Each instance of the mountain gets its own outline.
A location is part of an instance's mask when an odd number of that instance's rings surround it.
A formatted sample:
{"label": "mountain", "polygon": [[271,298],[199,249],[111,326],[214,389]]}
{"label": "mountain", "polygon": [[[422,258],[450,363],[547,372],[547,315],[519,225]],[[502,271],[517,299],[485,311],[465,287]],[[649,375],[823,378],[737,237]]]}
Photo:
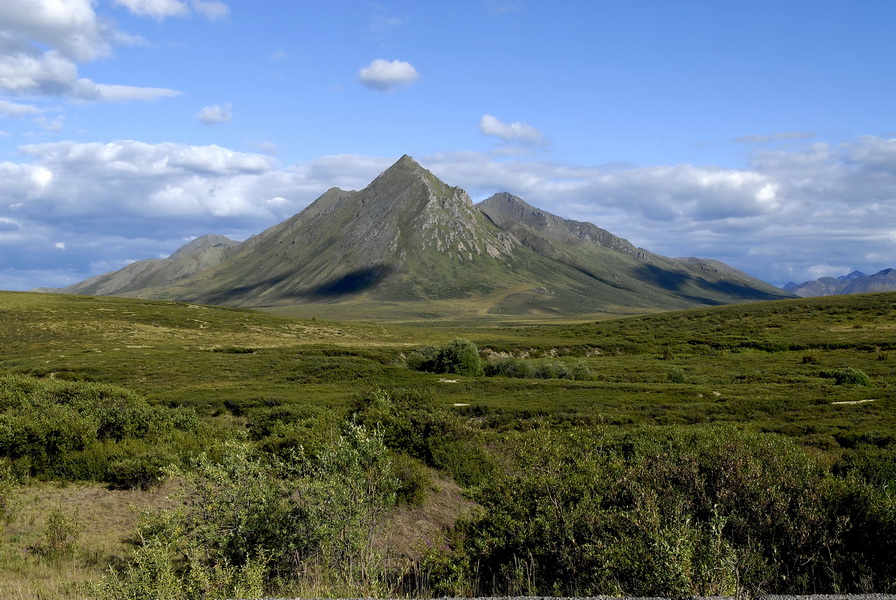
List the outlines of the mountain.
{"label": "mountain", "polygon": [[781,288],[788,292],[801,297],[811,297],[863,293],[896,291],[896,270],[888,268],[868,276],[860,271],[854,271],[847,275],[835,278],[825,277],[799,284],[790,282]]}
{"label": "mountain", "polygon": [[136,262],[123,269],[64,288],[63,292],[156,298],[248,307],[281,307],[309,304],[345,304],[366,308],[403,303],[439,301],[480,313],[505,314],[578,314],[676,308],[788,297],[787,293],[714,260],[669,258],[650,253],[592,224],[563,219],[533,207],[512,194],[497,194],[475,206],[464,189],[449,186],[405,155],[360,192],[332,188],[298,214],[239,244],[218,236],[201,237],[165,259]]}
{"label": "mountain", "polygon": [[66,293],[89,295],[103,295],[116,296],[134,294],[138,295],[141,290],[172,283],[220,263],[227,255],[228,250],[241,244],[222,235],[206,235],[195,239],[182,247],[165,259],[148,259],[134,262],[117,271],[90,278],[61,290]]}

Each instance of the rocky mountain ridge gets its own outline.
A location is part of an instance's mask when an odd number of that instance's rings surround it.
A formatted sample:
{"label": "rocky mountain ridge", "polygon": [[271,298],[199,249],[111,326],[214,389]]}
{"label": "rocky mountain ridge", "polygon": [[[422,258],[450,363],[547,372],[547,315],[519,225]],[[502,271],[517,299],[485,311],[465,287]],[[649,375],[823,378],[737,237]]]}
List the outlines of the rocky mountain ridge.
{"label": "rocky mountain ridge", "polygon": [[385,303],[448,301],[468,304],[471,310],[495,314],[581,314],[624,309],[665,309],[785,297],[789,294],[716,261],[692,258],[674,259],[650,253],[592,224],[565,219],[535,208],[509,193],[497,194],[476,205],[464,190],[446,184],[405,155],[360,192],[332,188],[299,213],[239,244],[217,235],[196,239],[167,258],[136,262],[116,272],[95,277],[60,291],[71,293],[132,296],[250,307],[278,307],[311,303],[350,303],[371,307]]}

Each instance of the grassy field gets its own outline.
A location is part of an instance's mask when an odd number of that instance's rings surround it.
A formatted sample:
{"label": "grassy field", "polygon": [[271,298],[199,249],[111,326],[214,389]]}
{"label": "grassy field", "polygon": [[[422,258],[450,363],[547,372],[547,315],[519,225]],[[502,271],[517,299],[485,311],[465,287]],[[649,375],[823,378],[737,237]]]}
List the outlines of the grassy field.
{"label": "grassy field", "polygon": [[[139,392],[158,404],[191,406],[208,416],[236,413],[275,403],[346,407],[356,393],[378,386],[433,386],[437,400],[445,405],[465,404],[461,411],[495,421],[543,417],[615,423],[663,424],[732,422],[784,433],[827,449],[847,437],[888,435],[895,430],[896,296],[888,294],[806,299],[729,306],[576,324],[503,324],[473,327],[442,322],[435,328],[425,322],[399,325],[286,318],[254,311],[161,302],[3,292],[0,372],[117,384]],[[407,370],[403,359],[416,347],[444,344],[455,338],[470,338],[486,356],[516,356],[532,363],[585,361],[593,377],[587,381],[490,377],[450,377]],[[839,385],[831,373],[849,366],[869,375],[871,386]]]}
{"label": "grassy field", "polygon": [[[497,320],[453,322],[441,308],[438,317],[386,309],[380,322],[331,321],[322,306],[304,318],[238,309],[127,299],[0,292],[0,377],[23,376],[42,381],[113,385],[164,411],[178,406],[197,411],[202,429],[184,429],[178,436],[101,440],[80,450],[68,472],[82,472],[99,455],[122,461],[148,456],[152,445],[178,443],[196,453],[228,439],[247,439],[278,452],[295,440],[313,446],[316,434],[359,407],[359,400],[382,388],[424,390],[434,406],[486,441],[539,428],[561,431],[597,427],[625,430],[640,427],[732,427],[740,431],[781,434],[826,464],[835,465],[856,448],[896,449],[896,293],[776,301],[574,323]],[[163,506],[167,500],[157,491],[110,489],[107,475],[96,475],[93,481],[71,478],[60,488],[54,475],[20,459],[9,460],[23,478],[10,497],[2,548],[4,568],[0,582],[3,597],[88,596],[80,584],[123,560],[138,517],[126,505]],[[529,377],[471,376],[408,369],[408,357],[459,338],[475,343],[486,365],[514,360],[527,366]],[[47,516],[57,505],[80,527],[76,552],[50,562],[27,552],[47,542]],[[569,374],[576,369],[588,376],[546,378],[545,373]],[[466,466],[439,474],[463,478]],[[165,459],[185,455],[186,450],[162,455]],[[384,317],[398,315],[399,324]]]}

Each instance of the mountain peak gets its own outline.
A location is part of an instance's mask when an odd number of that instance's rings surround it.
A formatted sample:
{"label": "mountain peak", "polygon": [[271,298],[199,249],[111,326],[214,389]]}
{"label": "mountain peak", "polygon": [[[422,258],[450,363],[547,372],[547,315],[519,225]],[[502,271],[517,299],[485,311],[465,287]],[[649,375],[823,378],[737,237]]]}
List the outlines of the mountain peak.
{"label": "mountain peak", "polygon": [[377,179],[386,176],[393,176],[399,174],[409,174],[418,172],[423,173],[427,173],[427,171],[409,155],[405,154],[394,163],[387,169],[381,173]]}

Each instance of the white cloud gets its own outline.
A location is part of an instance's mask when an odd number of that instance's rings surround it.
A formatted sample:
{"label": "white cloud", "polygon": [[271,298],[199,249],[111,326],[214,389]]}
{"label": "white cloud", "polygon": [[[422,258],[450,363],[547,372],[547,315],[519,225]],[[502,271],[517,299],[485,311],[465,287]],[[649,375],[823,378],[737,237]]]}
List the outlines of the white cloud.
{"label": "white cloud", "polygon": [[181,91],[165,88],[128,86],[124,85],[100,84],[84,79],[79,79],[76,88],[77,93],[76,98],[87,101],[103,101],[117,103],[135,101],[152,101],[181,95]]}
{"label": "white cloud", "polygon": [[398,88],[410,85],[419,79],[419,73],[410,63],[399,60],[388,61],[383,59],[375,59],[367,66],[360,69],[358,75],[359,81],[368,88],[383,92],[390,92]]}
{"label": "white cloud", "polygon": [[[135,100],[151,100],[178,95],[177,91],[165,88],[128,86],[100,83],[79,76],[78,63],[109,56],[114,45],[136,43],[137,39],[117,30],[94,12],[95,0],[4,0],[0,5],[0,90],[9,94],[31,98],[48,97],[62,97],[78,101],[97,102],[121,102]],[[21,115],[28,105],[7,103],[5,112],[12,110]]]}
{"label": "white cloud", "polygon": [[798,150],[757,153],[747,169],[728,169],[691,165],[639,167],[614,166],[582,167],[535,161],[493,159],[478,153],[457,153],[432,156],[424,164],[448,183],[466,188],[474,198],[481,199],[502,189],[516,194],[531,204],[568,218],[591,222],[650,250],[670,256],[696,255],[721,260],[774,284],[812,279],[820,263],[871,272],[896,265],[896,240],[892,224],[896,222],[896,139],[867,136],[836,147],[817,143]]}
{"label": "white cloud", "polygon": [[225,104],[223,105],[215,105],[207,106],[200,110],[197,116],[200,121],[207,125],[229,122],[232,118],[232,104]]}
{"label": "white cloud", "polygon": [[15,118],[33,114],[38,114],[42,112],[42,110],[32,105],[20,104],[7,101],[0,99],[0,115],[3,115]]}
{"label": "white cloud", "polygon": [[33,51],[10,54],[0,52],[0,89],[14,95],[33,96],[66,97],[77,101],[96,102],[122,102],[136,100],[148,101],[180,95],[179,91],[163,88],[142,87],[104,84],[97,83],[89,79],[78,77],[78,66],[56,49],[41,53]]}
{"label": "white cloud", "polygon": [[268,141],[254,141],[250,143],[250,147],[254,149],[263,154],[272,155],[276,155],[279,151],[279,147],[275,143]]}
{"label": "white cloud", "polygon": [[33,40],[43,46],[49,46],[76,60],[86,61],[109,55],[111,51],[111,42],[120,39],[109,25],[100,20],[94,10],[96,2],[92,0],[3,0],[0,5],[0,38],[4,38],[7,44],[29,42]]}
{"label": "white cloud", "polygon": [[546,140],[540,131],[530,125],[521,122],[505,123],[490,114],[484,114],[480,120],[479,127],[481,134],[488,136],[494,136],[499,138],[506,142],[517,143],[528,145],[539,145],[546,144]]}

